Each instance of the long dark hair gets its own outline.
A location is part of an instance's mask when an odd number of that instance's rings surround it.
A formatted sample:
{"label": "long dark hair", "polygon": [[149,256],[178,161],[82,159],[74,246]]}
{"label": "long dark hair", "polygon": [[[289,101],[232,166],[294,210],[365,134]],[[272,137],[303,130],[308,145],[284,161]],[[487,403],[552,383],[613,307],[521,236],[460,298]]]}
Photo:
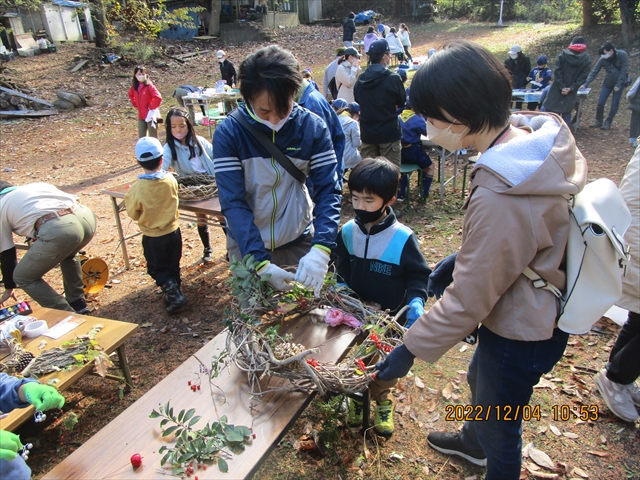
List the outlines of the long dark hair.
{"label": "long dark hair", "polygon": [[408,33],[410,33],[410,31],[408,27],[407,27],[405,23],[401,23],[400,26],[401,27]]}
{"label": "long dark hair", "polygon": [[173,135],[171,129],[171,118],[175,116],[184,118],[187,125],[188,130],[186,138],[186,143],[189,149],[190,154],[189,159],[196,157],[196,147],[198,150],[198,155],[203,155],[203,149],[197,138],[193,124],[190,119],[187,110],[181,107],[172,107],[167,114],[165,122],[166,126],[166,141],[170,148],[173,159],[177,159],[177,154],[175,144],[177,140]]}
{"label": "long dark hair", "polygon": [[137,72],[143,72],[141,73],[147,74],[146,67],[142,66],[136,66],[134,69],[132,84],[133,88],[137,91],[140,83],[136,77]]}

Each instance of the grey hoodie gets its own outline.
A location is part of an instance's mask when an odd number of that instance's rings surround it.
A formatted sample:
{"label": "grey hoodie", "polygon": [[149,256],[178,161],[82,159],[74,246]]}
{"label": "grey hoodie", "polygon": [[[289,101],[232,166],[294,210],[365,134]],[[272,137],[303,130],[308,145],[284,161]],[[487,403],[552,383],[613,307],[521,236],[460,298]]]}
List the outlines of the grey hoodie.
{"label": "grey hoodie", "polygon": [[[576,101],[578,88],[585,83],[591,67],[591,57],[585,52],[577,53],[568,48],[560,53],[557,58],[555,64],[552,84],[544,104],[547,111],[558,113],[572,112]],[[571,92],[566,95],[562,95],[561,90],[567,87],[571,88]]]}

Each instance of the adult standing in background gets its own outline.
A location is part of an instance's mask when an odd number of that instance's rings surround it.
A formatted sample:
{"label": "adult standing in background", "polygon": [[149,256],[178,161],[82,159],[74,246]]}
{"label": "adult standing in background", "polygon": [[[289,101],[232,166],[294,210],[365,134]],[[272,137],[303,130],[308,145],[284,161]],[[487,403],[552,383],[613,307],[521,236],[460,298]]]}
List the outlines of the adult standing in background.
{"label": "adult standing in background", "polygon": [[401,129],[396,109],[405,105],[406,96],[404,87],[399,75],[387,68],[392,60],[389,45],[385,39],[379,39],[371,44],[369,51],[371,65],[359,76],[354,88],[354,96],[361,109],[360,122],[362,144],[361,149],[362,158],[383,156],[400,168],[401,162]]}
{"label": "adult standing in background", "polygon": [[628,318],[621,330],[610,352],[608,365],[596,375],[595,382],[609,409],[618,417],[629,422],[635,422],[639,417],[635,406],[640,406],[640,392],[635,382],[640,375],[640,213],[640,149],[637,148],[627,167],[619,188],[632,215],[632,222],[625,234],[625,239],[630,250],[630,260],[626,267],[623,279],[623,295],[615,304],[628,310]]}
{"label": "adult standing in background", "polygon": [[355,15],[352,11],[348,15],[348,17],[343,20],[343,40],[344,46],[348,48],[353,46],[354,35],[356,32],[356,28],[354,18],[355,20]]}
{"label": "adult standing in background", "polygon": [[[508,52],[508,58],[505,60],[504,65],[511,74],[513,89],[525,89],[528,82],[527,78],[531,69],[530,57],[524,55],[520,46],[518,45],[513,45]],[[521,110],[523,102],[521,101],[515,103],[516,109]]]}
{"label": "adult standing in background", "polygon": [[[612,42],[606,42],[601,47],[599,51],[600,57],[595,66],[587,78],[584,84],[579,88],[587,88],[603,67],[606,72],[596,109],[596,119],[590,128],[599,128],[603,130],[608,130],[618,110],[623,91],[626,85],[628,71],[629,61],[627,53],[623,50],[617,50]],[[613,92],[612,101],[609,114],[604,122],[604,110],[607,99]]]}
{"label": "adult standing in background", "polygon": [[235,87],[237,80],[237,74],[233,63],[228,60],[226,53],[222,50],[218,50],[216,53],[216,57],[219,63],[220,69],[221,79],[226,82],[229,87]]}
{"label": "adult standing in background", "polygon": [[[5,291],[0,298],[0,305],[13,295],[13,289],[19,287],[43,307],[85,314],[89,312],[86,302],[80,260],[75,254],[88,244],[94,236],[96,228],[96,217],[89,208],[78,203],[75,195],[68,194],[47,183],[35,183],[19,186],[14,186],[4,181],[0,181],[0,262]],[[57,293],[42,277],[59,264],[63,280],[64,296]],[[29,239],[30,246],[18,264],[16,248],[12,238],[12,233]]]}
{"label": "adult standing in background", "polygon": [[337,93],[337,89],[335,85],[335,76],[339,63],[338,63],[343,56],[346,49],[345,47],[340,47],[336,49],[336,57],[326,68],[323,77],[323,92],[322,92],[326,99],[330,101],[338,98]]}
{"label": "adult standing in background", "polygon": [[344,99],[349,103],[354,101],[353,89],[358,77],[361,73],[360,62],[360,55],[356,49],[351,46],[344,51],[344,60],[340,62],[336,72],[336,86],[338,89],[338,98]]}
{"label": "adult standing in background", "polygon": [[406,58],[411,62],[413,61],[410,51],[411,46],[410,35],[410,31],[405,23],[401,23],[399,28],[398,35],[397,35],[401,42],[403,46]]}
{"label": "adult standing in background", "polygon": [[548,93],[544,102],[545,111],[553,112],[561,115],[566,124],[571,128],[572,123],[571,120],[577,97],[578,89],[585,81],[589,73],[591,66],[591,59],[586,50],[587,46],[584,37],[577,36],[572,39],[570,46],[562,51],[558,56],[555,63],[553,76],[554,80],[551,84]]}

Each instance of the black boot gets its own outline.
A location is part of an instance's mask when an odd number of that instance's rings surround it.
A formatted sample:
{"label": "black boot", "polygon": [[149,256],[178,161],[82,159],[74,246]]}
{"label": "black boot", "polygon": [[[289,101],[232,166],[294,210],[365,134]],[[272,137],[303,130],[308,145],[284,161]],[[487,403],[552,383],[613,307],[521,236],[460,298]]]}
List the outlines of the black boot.
{"label": "black boot", "polygon": [[213,262],[212,254],[212,250],[210,244],[209,230],[207,225],[198,225],[197,229],[203,245],[204,246],[203,263],[208,264]]}
{"label": "black boot", "polygon": [[187,303],[187,299],[182,293],[178,284],[175,279],[172,278],[165,283],[162,287],[165,297],[168,306],[164,309],[169,313],[173,313],[177,311],[183,307]]}

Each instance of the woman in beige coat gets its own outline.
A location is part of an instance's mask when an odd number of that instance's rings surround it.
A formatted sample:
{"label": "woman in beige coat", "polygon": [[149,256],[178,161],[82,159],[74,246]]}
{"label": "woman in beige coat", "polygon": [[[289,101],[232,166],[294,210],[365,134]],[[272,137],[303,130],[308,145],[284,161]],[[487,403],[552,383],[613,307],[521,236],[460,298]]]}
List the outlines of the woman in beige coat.
{"label": "woman in beige coat", "polygon": [[627,167],[619,188],[632,215],[632,222],[625,235],[625,239],[630,249],[630,260],[626,266],[623,281],[623,294],[617,305],[629,311],[627,321],[624,325],[610,353],[609,364],[596,375],[595,382],[609,409],[618,417],[629,422],[635,422],[639,417],[635,406],[640,406],[640,392],[635,382],[640,375],[640,148],[637,148]]}
{"label": "woman in beige coat", "polygon": [[[428,118],[427,133],[431,140],[451,151],[474,146],[481,154],[472,173],[471,192],[466,204],[461,246],[456,259],[444,263],[451,265],[453,281],[433,307],[418,319],[405,334],[404,345],[395,348],[385,360],[376,364],[378,380],[387,380],[407,374],[416,356],[428,362],[436,361],[480,324],[477,346],[469,367],[467,378],[471,391],[470,418],[459,432],[431,432],[426,438],[431,447],[448,455],[458,455],[474,464],[487,466],[486,480],[516,480],[521,477],[522,419],[531,420],[536,413],[529,404],[534,387],[542,376],[550,371],[562,356],[569,336],[555,327],[558,303],[552,292],[536,289],[522,273],[528,265],[560,288],[565,288],[566,280],[563,264],[569,229],[569,213],[564,195],[576,194],[583,188],[587,177],[586,164],[566,124],[557,115],[526,112],[519,116],[515,127],[510,124],[511,80],[508,71],[485,46],[458,40],[446,46],[420,67],[411,85],[411,104],[416,112]],[[479,98],[468,84],[479,85],[484,93]]]}
{"label": "woman in beige coat", "polygon": [[338,91],[338,98],[344,99],[347,103],[351,103],[355,101],[354,97],[353,88],[357,79],[361,72],[360,63],[360,55],[356,49],[352,47],[345,49],[344,55],[344,59],[338,66],[335,78]]}

